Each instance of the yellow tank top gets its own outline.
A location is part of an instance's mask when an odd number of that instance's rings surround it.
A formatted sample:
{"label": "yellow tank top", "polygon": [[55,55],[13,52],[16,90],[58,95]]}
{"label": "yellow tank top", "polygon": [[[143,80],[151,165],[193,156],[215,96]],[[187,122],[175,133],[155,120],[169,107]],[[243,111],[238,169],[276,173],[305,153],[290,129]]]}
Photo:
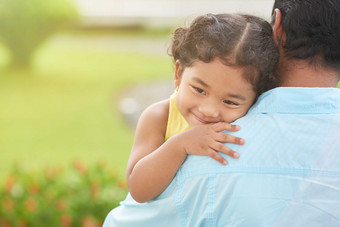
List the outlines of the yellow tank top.
{"label": "yellow tank top", "polygon": [[171,96],[170,98],[169,111],[167,126],[165,136],[165,141],[176,134],[185,130],[189,129],[190,127],[184,118],[179,111],[176,104],[176,100],[177,92],[174,92]]}

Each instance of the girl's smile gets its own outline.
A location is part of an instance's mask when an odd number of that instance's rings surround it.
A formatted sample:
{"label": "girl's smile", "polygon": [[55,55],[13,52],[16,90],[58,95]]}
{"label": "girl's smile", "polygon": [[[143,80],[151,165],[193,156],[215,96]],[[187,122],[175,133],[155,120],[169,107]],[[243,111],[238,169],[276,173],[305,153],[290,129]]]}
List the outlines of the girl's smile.
{"label": "girl's smile", "polygon": [[215,122],[212,122],[206,121],[200,118],[194,114],[193,113],[194,117],[198,120],[197,121],[203,124],[213,123]]}

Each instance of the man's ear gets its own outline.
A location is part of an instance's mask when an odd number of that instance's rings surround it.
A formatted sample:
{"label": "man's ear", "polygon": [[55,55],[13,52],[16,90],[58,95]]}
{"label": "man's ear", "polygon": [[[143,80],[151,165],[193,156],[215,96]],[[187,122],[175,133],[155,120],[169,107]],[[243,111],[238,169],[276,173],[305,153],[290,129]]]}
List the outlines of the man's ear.
{"label": "man's ear", "polygon": [[181,81],[181,76],[183,71],[183,67],[179,60],[176,60],[175,64],[175,68],[174,83],[176,90],[179,86]]}
{"label": "man's ear", "polygon": [[274,11],[274,15],[273,15],[275,18],[273,26],[273,36],[275,43],[279,46],[280,46],[285,42],[286,38],[286,37],[282,23],[282,14],[280,10],[279,9],[275,9]]}

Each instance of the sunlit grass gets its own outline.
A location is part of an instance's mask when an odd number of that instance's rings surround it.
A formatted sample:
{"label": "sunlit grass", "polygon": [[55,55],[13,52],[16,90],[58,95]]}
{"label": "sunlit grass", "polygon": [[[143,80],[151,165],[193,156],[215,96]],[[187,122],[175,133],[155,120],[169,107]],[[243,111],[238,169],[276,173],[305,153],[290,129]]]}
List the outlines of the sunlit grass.
{"label": "sunlit grass", "polygon": [[[12,164],[17,161],[31,167],[40,167],[50,165],[65,165],[78,157],[88,163],[104,160],[110,165],[116,167],[123,177],[127,160],[132,144],[134,131],[126,125],[116,108],[117,96],[124,87],[137,82],[153,80],[157,78],[168,78],[172,71],[170,59],[166,54],[153,54],[135,51],[131,49],[125,51],[112,48],[93,48],[85,43],[80,42],[74,45],[74,34],[70,43],[67,38],[57,39],[48,43],[37,53],[32,70],[1,71],[0,81],[0,183]],[[4,51],[0,50],[0,56],[5,56]],[[132,40],[138,41],[138,38],[134,36]],[[7,62],[0,62],[1,67]]]}

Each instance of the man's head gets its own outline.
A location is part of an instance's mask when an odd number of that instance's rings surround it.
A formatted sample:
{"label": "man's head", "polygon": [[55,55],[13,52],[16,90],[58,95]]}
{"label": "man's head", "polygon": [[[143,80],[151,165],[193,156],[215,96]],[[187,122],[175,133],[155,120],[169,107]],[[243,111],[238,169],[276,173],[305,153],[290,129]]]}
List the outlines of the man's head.
{"label": "man's head", "polygon": [[[305,60],[314,65],[319,65],[326,68],[335,69],[339,74],[340,70],[340,0],[275,0],[272,13],[272,25],[274,25],[276,20],[281,19],[282,31],[281,35],[275,38],[280,47],[281,45],[282,55],[291,60]],[[281,14],[279,19],[276,14]]]}

